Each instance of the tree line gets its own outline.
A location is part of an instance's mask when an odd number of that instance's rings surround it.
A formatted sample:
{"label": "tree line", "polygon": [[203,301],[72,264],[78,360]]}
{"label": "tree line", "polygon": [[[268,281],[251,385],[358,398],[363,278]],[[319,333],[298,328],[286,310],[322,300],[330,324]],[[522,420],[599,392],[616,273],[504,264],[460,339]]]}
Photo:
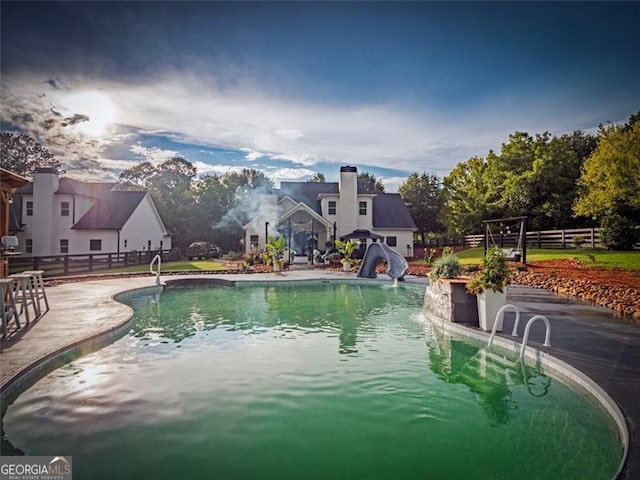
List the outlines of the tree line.
{"label": "tree line", "polygon": [[462,235],[482,232],[482,220],[519,216],[528,216],[530,229],[539,230],[599,226],[603,228],[603,242],[611,249],[630,249],[640,238],[640,111],[624,125],[601,125],[596,136],[579,131],[556,137],[547,132],[532,136],[525,132],[514,132],[502,146],[499,152],[489,151],[486,157],[473,157],[456,165],[443,179],[431,174],[412,173],[399,189],[412,214],[423,242],[431,235]]}

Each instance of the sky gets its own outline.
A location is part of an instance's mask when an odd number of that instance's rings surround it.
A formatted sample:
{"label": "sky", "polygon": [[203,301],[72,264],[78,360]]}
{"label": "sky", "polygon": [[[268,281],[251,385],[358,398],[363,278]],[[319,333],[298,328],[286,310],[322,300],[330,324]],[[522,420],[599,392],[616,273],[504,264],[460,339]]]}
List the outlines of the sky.
{"label": "sky", "polygon": [[115,2],[0,2],[0,24],[1,130],[32,135],[60,159],[69,177],[91,180],[115,180],[121,171],[145,160],[157,164],[178,155],[195,164],[200,175],[255,167],[275,181],[305,181],[317,172],[336,182],[340,165],[353,165],[378,177],[392,193],[413,172],[445,176],[459,163],[499,148],[515,132],[564,134],[577,130],[595,133],[599,124],[623,122],[640,109],[640,2]]}

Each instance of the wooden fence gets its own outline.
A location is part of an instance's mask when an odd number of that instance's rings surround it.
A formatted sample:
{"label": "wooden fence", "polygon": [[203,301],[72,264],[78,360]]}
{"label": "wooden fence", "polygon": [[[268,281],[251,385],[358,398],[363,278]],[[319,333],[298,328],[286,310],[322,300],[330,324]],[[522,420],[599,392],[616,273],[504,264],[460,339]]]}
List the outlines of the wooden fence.
{"label": "wooden fence", "polygon": [[[537,231],[533,231],[527,232],[527,248],[546,248],[555,249],[574,248],[575,244],[574,241],[579,237],[583,240],[582,247],[595,249],[604,247],[600,239],[600,228],[584,228],[580,229],[572,229]],[[458,246],[475,247],[483,245],[484,238],[483,234],[454,237],[446,237],[436,240],[428,241],[428,246]],[[504,248],[515,248],[518,246],[519,236],[518,232],[513,232],[509,233],[494,233],[490,239],[490,244],[494,244]],[[634,246],[634,249],[640,249],[640,243]]]}
{"label": "wooden fence", "polygon": [[44,277],[64,276],[80,274],[89,274],[114,268],[141,265],[149,265],[151,261],[157,254],[161,254],[163,261],[168,255],[171,250],[148,251],[94,254],[83,254],[44,256],[37,257],[17,256],[11,257],[9,264],[9,273],[15,273],[26,270],[44,270]]}

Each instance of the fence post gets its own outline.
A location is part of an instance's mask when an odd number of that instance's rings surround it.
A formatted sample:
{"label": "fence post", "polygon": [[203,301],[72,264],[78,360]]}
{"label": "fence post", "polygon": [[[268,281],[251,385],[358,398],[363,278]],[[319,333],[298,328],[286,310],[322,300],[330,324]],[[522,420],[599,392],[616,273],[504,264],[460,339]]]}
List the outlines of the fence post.
{"label": "fence post", "polygon": [[562,248],[564,249],[566,248],[565,243],[565,232],[564,228],[561,232],[561,236]]}
{"label": "fence post", "polygon": [[39,261],[40,261],[39,257],[33,257],[33,270],[39,270]]}
{"label": "fence post", "polygon": [[67,275],[69,274],[69,255],[65,255],[64,258],[64,274]]}
{"label": "fence post", "polygon": [[591,248],[594,249],[595,249],[595,228],[592,227],[590,230],[591,240]]}
{"label": "fence post", "polygon": [[93,271],[93,254],[90,254],[88,260],[88,271],[91,272]]}
{"label": "fence post", "polygon": [[541,246],[541,232],[539,231],[537,231],[537,248],[539,249],[543,248]]}
{"label": "fence post", "polygon": [[108,269],[111,269],[112,267],[112,255],[110,252],[108,255]]}

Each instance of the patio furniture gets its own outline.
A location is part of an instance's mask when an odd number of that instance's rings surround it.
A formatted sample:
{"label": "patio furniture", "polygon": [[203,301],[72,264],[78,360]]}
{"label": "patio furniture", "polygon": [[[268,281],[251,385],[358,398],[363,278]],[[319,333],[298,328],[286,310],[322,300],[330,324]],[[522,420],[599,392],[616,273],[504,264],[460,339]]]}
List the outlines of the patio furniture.
{"label": "patio furniture", "polygon": [[12,318],[18,329],[21,327],[18,316],[17,309],[13,294],[13,289],[14,283],[13,279],[5,278],[0,279],[0,310],[2,334],[4,338],[8,338],[8,328],[9,322]]}
{"label": "patio furniture", "polygon": [[32,309],[34,316],[34,320],[38,318],[40,314],[40,310],[36,298],[30,274],[23,273],[19,273],[8,276],[14,281],[13,290],[14,299],[16,304],[21,306],[18,315],[25,315],[26,324],[28,325],[31,322],[29,308]]}
{"label": "patio furniture", "polygon": [[[31,275],[31,281],[35,296],[35,299],[38,305],[38,309],[41,315],[49,311],[49,305],[48,300],[45,289],[43,279],[44,270],[35,270],[31,271],[25,271],[21,273]],[[40,302],[41,298],[43,300],[46,308],[43,312]]]}

